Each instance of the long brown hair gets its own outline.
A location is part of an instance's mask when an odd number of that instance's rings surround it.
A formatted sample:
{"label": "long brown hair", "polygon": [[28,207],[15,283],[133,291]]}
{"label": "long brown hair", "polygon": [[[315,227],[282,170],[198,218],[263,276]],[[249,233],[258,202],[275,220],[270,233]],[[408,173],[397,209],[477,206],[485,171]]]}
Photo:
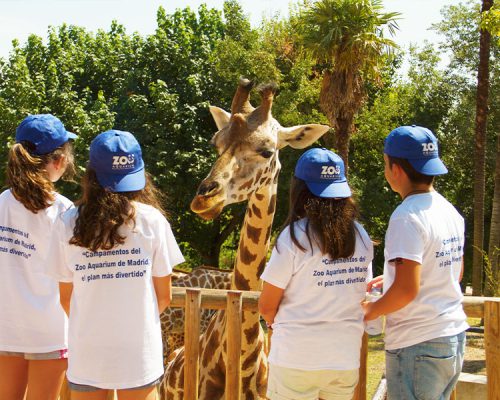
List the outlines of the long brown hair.
{"label": "long brown hair", "polygon": [[356,242],[356,229],[355,221],[359,215],[358,208],[352,197],[344,198],[324,198],[316,196],[310,191],[303,180],[293,177],[290,192],[290,200],[289,213],[283,227],[289,226],[290,234],[293,243],[302,251],[306,250],[303,244],[298,241],[295,232],[295,223],[302,218],[307,218],[305,233],[312,250],[314,241],[318,246],[323,254],[327,254],[333,259],[350,257],[354,254]]}
{"label": "long brown hair", "polygon": [[63,175],[63,179],[71,179],[75,172],[73,150],[72,143],[68,141],[60,147],[50,153],[43,155],[34,155],[35,146],[31,142],[23,141],[24,142],[14,144],[9,150],[7,167],[7,183],[14,197],[20,202],[29,210],[34,213],[47,208],[52,204],[55,199],[54,193],[55,189],[54,185],[50,180],[45,166],[51,161],[55,161],[59,159],[64,155],[66,158],[66,169]]}
{"label": "long brown hair", "polygon": [[161,202],[163,195],[154,186],[148,174],[146,174],[146,184],[143,190],[128,192],[112,192],[104,188],[99,184],[94,170],[87,167],[81,183],[83,191],[82,197],[74,203],[78,208],[78,214],[70,243],[96,252],[98,249],[109,250],[116,246],[125,242],[126,237],[121,235],[118,231],[123,224],[131,223],[135,226],[135,209],[131,201],[136,201],[153,206],[165,215]]}

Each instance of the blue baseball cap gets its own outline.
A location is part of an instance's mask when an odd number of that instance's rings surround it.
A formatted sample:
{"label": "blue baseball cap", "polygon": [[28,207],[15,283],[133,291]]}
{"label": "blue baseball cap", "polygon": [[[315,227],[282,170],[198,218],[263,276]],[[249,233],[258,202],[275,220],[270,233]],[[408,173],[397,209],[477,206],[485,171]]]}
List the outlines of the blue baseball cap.
{"label": "blue baseball cap", "polygon": [[402,126],[395,129],[385,138],[384,151],[387,155],[408,160],[415,170],[425,175],[432,176],[446,174],[448,170],[440,159],[438,153],[438,140],[430,130],[424,127],[414,125],[410,126]]}
{"label": "blue baseball cap", "polygon": [[144,164],[140,145],[132,134],[128,132],[117,130],[108,130],[95,137],[90,146],[90,158],[89,167],[95,171],[97,179],[101,186],[113,192],[120,192],[137,191],[145,188],[145,179]]}
{"label": "blue baseball cap", "polygon": [[311,192],[318,197],[327,198],[345,198],[351,196],[351,191],[346,180],[344,163],[341,157],[331,151],[324,148],[314,148],[305,152],[299,159],[295,168],[295,177],[304,181]]}
{"label": "blue baseball cap", "polygon": [[32,143],[35,147],[33,153],[36,155],[44,155],[50,153],[71,139],[76,139],[77,135],[66,130],[62,122],[56,117],[50,114],[28,115],[19,125],[16,130],[16,135],[15,139],[17,143],[25,141]]}

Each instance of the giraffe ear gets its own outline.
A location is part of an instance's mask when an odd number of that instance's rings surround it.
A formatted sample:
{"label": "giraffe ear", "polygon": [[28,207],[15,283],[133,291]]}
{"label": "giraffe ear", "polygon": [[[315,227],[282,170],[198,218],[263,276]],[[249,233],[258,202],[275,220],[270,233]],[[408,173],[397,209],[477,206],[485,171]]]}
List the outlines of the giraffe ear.
{"label": "giraffe ear", "polygon": [[309,124],[307,125],[302,125],[286,128],[281,127],[278,133],[278,148],[280,149],[289,145],[293,148],[302,149],[312,144],[324,134],[330,130],[330,126],[315,124]]}
{"label": "giraffe ear", "polygon": [[220,108],[215,106],[210,106],[209,109],[213,117],[217,127],[220,130],[229,124],[229,119],[230,121],[231,114]]}

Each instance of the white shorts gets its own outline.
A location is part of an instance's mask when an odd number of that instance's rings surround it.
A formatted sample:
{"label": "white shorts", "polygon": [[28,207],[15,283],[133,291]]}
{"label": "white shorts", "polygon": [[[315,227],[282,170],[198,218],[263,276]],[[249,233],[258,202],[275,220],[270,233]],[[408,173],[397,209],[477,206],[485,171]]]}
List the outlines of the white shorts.
{"label": "white shorts", "polygon": [[49,360],[68,359],[67,353],[67,349],[63,349],[55,351],[43,353],[26,353],[20,352],[0,351],[0,356],[16,357],[20,357],[26,360],[34,361]]}
{"label": "white shorts", "polygon": [[359,374],[358,369],[354,370],[316,370],[312,371],[306,370],[294,369],[273,365],[269,365],[269,371],[267,395],[270,400],[316,400],[319,398],[326,400],[351,400],[358,381]]}

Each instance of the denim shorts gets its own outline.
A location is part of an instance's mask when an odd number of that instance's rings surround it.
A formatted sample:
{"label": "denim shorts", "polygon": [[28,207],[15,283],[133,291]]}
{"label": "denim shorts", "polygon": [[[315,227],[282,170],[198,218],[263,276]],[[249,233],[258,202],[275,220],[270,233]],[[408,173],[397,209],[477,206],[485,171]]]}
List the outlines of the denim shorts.
{"label": "denim shorts", "polygon": [[[104,389],[96,387],[89,385],[78,384],[71,382],[68,379],[68,385],[70,389],[71,390],[77,392],[93,392],[101,390],[112,390],[110,389]],[[162,376],[147,384],[138,387],[134,387],[125,389],[119,389],[122,390],[138,390],[147,388],[158,385],[161,382],[162,378]]]}
{"label": "denim shorts", "polygon": [[404,348],[393,350],[386,350],[386,372],[388,400],[448,400],[458,380],[462,368],[465,348],[465,332],[456,335],[437,338]]}
{"label": "denim shorts", "polygon": [[7,356],[20,357],[26,360],[50,360],[67,359],[67,349],[64,349],[55,351],[43,353],[26,353],[20,352],[0,351],[0,356]]}

